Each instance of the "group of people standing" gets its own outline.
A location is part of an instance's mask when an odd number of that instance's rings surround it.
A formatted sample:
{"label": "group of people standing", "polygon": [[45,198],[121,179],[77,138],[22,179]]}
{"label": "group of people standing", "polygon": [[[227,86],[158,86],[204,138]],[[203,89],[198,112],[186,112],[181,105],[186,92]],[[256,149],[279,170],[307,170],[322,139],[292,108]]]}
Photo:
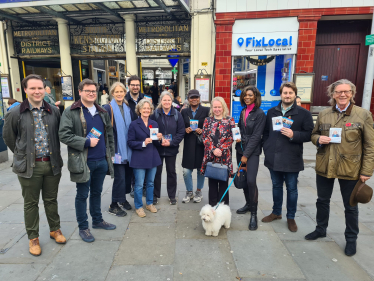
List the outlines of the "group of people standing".
{"label": "group of people standing", "polygon": [[[57,196],[63,163],[60,150],[60,141],[68,146],[68,167],[71,181],[76,183],[75,207],[80,237],[87,243],[95,240],[89,228],[87,212],[87,200],[89,196],[89,211],[92,218],[92,228],[115,230],[115,225],[104,221],[101,210],[101,195],[106,174],[114,178],[109,213],[122,218],[132,208],[126,197],[131,191],[131,183],[134,182],[134,204],[138,217],[146,217],[146,210],[156,214],[158,200],[161,196],[161,180],[164,161],[166,166],[167,180],[167,192],[171,206],[177,203],[177,185],[176,160],[180,143],[184,139],[182,166],[186,192],[183,203],[193,202],[198,203],[203,199],[204,173],[209,162],[217,162],[227,166],[230,178],[235,174],[232,161],[232,152],[234,121],[223,98],[213,97],[210,108],[200,105],[200,93],[196,90],[188,91],[189,106],[179,112],[173,105],[173,95],[167,91],[161,92],[156,109],[151,99],[144,98],[140,90],[141,82],[139,77],[133,76],[128,80],[129,93],[121,82],[115,82],[108,92],[113,99],[103,107],[96,104],[98,85],[93,81],[85,78],[78,86],[80,99],[67,108],[61,118],[58,108],[43,100],[45,96],[45,83],[39,75],[29,75],[21,82],[28,98],[6,114],[3,134],[5,143],[13,152],[13,170],[18,176],[24,199],[25,225],[29,240],[29,250],[32,255],[40,255],[38,202],[41,190],[52,239],[59,243],[67,243],[61,231],[58,211]],[[314,128],[311,113],[296,104],[297,88],[292,82],[283,83],[280,89],[281,102],[265,114],[261,108],[261,94],[255,86],[246,87],[239,97],[243,107],[238,124],[241,136],[235,143],[237,163],[241,163],[247,174],[247,186],[243,189],[246,205],[237,210],[238,214],[251,213],[249,230],[258,229],[257,214],[259,193],[256,181],[262,149],[265,155],[265,166],[269,169],[273,186],[273,212],[261,220],[267,222],[282,218],[283,184],[287,187],[287,221],[290,232],[298,231],[295,219],[298,194],[297,185],[299,172],[303,169],[303,143],[311,141],[318,147],[316,167],[317,177],[317,229],[304,238],[311,240],[326,236],[329,212],[329,204],[335,177],[339,179],[345,209],[347,229],[345,233],[347,242],[346,255],[355,254],[358,229],[358,208],[349,204],[350,197],[359,178],[363,183],[371,177],[374,166],[373,122],[370,112],[354,105],[355,86],[347,80],[340,80],[329,86],[332,107],[321,113]],[[225,204],[229,205],[228,179],[224,181],[209,178],[208,202],[213,207],[222,199]],[[287,117],[293,120],[291,128],[273,129],[272,117]],[[327,131],[332,127],[343,127],[342,142],[331,144]],[[194,169],[197,174],[197,188],[194,194],[192,175]],[[143,203],[143,193],[145,193],[145,210]],[[191,121],[198,126],[192,128]]]}

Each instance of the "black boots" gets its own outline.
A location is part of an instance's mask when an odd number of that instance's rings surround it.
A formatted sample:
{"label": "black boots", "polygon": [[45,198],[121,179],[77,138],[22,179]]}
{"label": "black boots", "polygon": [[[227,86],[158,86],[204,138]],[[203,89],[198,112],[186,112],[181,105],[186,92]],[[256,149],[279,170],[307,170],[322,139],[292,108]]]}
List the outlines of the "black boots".
{"label": "black boots", "polygon": [[247,202],[244,206],[236,211],[237,214],[245,214],[250,211],[250,206]]}
{"label": "black boots", "polygon": [[258,226],[257,213],[257,203],[252,203],[250,206],[251,216],[249,226],[248,225],[249,230],[257,230]]}

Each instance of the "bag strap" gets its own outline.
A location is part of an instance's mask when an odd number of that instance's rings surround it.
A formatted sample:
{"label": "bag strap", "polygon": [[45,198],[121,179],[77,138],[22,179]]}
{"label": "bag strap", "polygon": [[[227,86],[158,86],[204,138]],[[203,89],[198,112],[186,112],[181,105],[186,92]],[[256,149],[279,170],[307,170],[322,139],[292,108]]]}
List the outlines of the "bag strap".
{"label": "bag strap", "polygon": [[111,124],[113,128],[113,109],[110,103],[109,104],[109,105],[111,109]]}

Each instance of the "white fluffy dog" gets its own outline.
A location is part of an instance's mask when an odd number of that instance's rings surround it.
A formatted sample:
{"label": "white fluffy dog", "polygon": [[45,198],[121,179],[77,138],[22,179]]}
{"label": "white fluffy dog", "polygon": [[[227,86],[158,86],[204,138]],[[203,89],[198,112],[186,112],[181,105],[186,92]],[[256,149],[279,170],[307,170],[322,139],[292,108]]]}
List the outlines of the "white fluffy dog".
{"label": "white fluffy dog", "polygon": [[202,220],[202,224],[205,231],[205,235],[210,236],[218,236],[220,230],[223,225],[227,230],[230,226],[231,222],[231,211],[229,205],[220,204],[217,209],[216,209],[208,204],[201,209],[200,214]]}

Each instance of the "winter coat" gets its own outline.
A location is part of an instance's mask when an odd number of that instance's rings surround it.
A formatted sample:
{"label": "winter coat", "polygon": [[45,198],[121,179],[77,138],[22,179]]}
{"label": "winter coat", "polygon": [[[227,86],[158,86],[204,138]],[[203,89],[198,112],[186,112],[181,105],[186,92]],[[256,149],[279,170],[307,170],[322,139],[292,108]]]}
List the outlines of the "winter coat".
{"label": "winter coat", "polygon": [[[183,139],[185,132],[185,127],[183,119],[181,113],[172,107],[171,107],[170,111],[170,115],[164,115],[162,108],[155,109],[159,112],[158,113],[154,112],[150,117],[150,118],[158,123],[159,133],[162,133],[163,136],[170,134],[172,135],[172,139],[169,147],[161,146],[157,146],[158,151],[161,157],[168,156],[176,156],[179,152],[179,144]],[[177,122],[175,115],[178,115]]]}
{"label": "winter coat", "polygon": [[[261,155],[262,140],[262,136],[264,129],[266,121],[266,116],[261,108],[254,107],[252,111],[248,115],[246,119],[246,124],[245,126],[244,119],[246,111],[246,106],[242,111],[239,119],[238,126],[240,130],[241,138],[241,142],[236,143],[236,149],[239,154],[244,156],[248,158],[252,155]],[[243,154],[242,147],[244,151]]]}
{"label": "winter coat", "polygon": [[[60,141],[68,146],[68,169],[70,172],[70,177],[72,182],[82,183],[87,182],[90,178],[90,171],[87,165],[88,148],[84,147],[86,141],[86,137],[89,132],[84,133],[84,128],[86,128],[86,121],[80,119],[82,105],[81,100],[78,100],[65,110],[62,116],[59,132]],[[114,171],[112,159],[115,155],[114,148],[113,130],[108,112],[96,103],[95,106],[104,124],[105,129],[104,134],[106,149],[106,158],[108,165],[110,174],[113,179],[114,176]]]}
{"label": "winter coat", "polygon": [[[188,133],[190,134],[185,133],[184,139],[184,143],[182,165],[183,168],[192,169],[200,169],[202,164],[204,153],[204,145],[198,144],[197,139],[195,132]],[[186,128],[190,127],[190,119],[199,120],[198,124],[198,128],[203,128],[204,122],[209,115],[210,108],[205,107],[200,104],[195,116],[195,118],[193,118],[192,112],[190,107],[182,110],[181,115],[182,115],[185,127]]]}
{"label": "winter coat", "polygon": [[[319,113],[316,124],[312,133],[312,141],[317,147],[316,164],[315,169],[317,174],[329,178],[336,178],[348,180],[358,180],[361,175],[372,177],[374,166],[374,133],[372,116],[370,112],[360,107],[351,104],[345,112],[338,117],[338,110],[334,107],[328,108]],[[318,140],[320,136],[329,136],[330,128],[342,128],[341,143],[334,143],[319,145]]]}
{"label": "winter coat", "polygon": [[144,148],[142,145],[146,138],[150,138],[150,132],[149,128],[158,128],[158,124],[154,120],[148,119],[148,127],[145,126],[144,121],[140,118],[136,119],[138,120],[133,121],[130,125],[128,133],[128,145],[132,150],[132,155],[130,163],[130,167],[140,169],[150,169],[157,166],[161,165],[161,160],[158,152],[155,145],[160,145],[158,140],[154,140],[152,143],[148,144]]}
{"label": "winter coat", "polygon": [[284,135],[279,131],[274,131],[272,125],[272,118],[278,116],[283,116],[281,108],[282,102],[267,111],[266,122],[263,137],[263,148],[265,156],[265,160],[264,163],[266,167],[275,171],[284,172],[298,172],[304,170],[303,153],[303,143],[311,141],[311,133],[313,129],[313,121],[311,113],[308,110],[296,105],[296,100],[295,102],[290,110],[286,112],[285,117],[292,119],[294,121],[290,129],[293,130],[293,138],[291,139]]}
{"label": "winter coat", "polygon": [[[221,120],[216,119],[213,117],[209,117],[205,119],[203,129],[204,151],[204,156],[201,169],[201,173],[204,174],[208,162],[214,162],[221,163],[229,167],[229,175],[233,177],[232,151],[232,147],[233,139],[232,130],[235,126],[235,120],[231,117],[224,118]],[[222,152],[222,156],[218,157],[214,156],[213,151],[218,147]],[[218,126],[219,134],[218,143],[214,141],[216,131]]]}
{"label": "winter coat", "polygon": [[[33,174],[33,169],[35,166],[35,127],[33,114],[30,110],[28,99],[25,99],[20,105],[7,112],[5,116],[3,130],[3,138],[5,143],[13,153],[13,158],[12,171],[20,177],[27,178],[31,178]],[[63,163],[61,156],[60,143],[58,132],[60,121],[60,113],[58,108],[49,104],[44,102],[45,109],[42,114],[42,120],[48,135],[48,142],[50,153],[50,162],[52,166],[52,170],[54,175],[60,174]]]}

